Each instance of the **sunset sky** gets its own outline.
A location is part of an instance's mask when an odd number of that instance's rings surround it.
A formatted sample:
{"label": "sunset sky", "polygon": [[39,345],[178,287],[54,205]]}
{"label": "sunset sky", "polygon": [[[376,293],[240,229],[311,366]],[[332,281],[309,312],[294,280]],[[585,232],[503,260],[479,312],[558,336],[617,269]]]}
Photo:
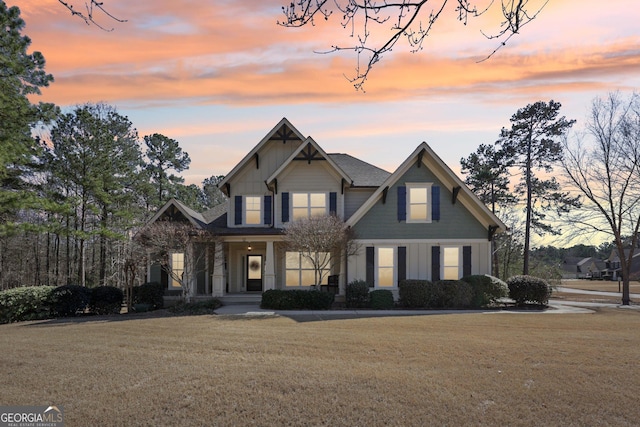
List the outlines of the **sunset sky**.
{"label": "sunset sky", "polygon": [[[616,90],[628,93],[640,87],[640,10],[636,0],[551,0],[541,14],[491,59],[477,63],[493,51],[497,42],[481,35],[496,32],[496,17],[491,14],[462,25],[452,7],[444,13],[420,52],[412,55],[402,42],[373,69],[364,93],[355,91],[344,75],[352,75],[357,60],[352,52],[325,55],[313,53],[350,38],[336,17],[312,27],[291,30],[277,25],[284,0],[155,0],[151,1],[103,0],[106,10],[128,22],[118,23],[97,12],[96,20],[113,31],[105,32],[74,17],[55,0],[24,0],[6,2],[20,7],[27,25],[24,33],[33,39],[31,49],[41,51],[47,60],[46,69],[56,80],[39,98],[64,107],[101,101],[115,106],[134,123],[141,136],[157,132],[178,140],[192,159],[191,168],[184,175],[188,183],[200,183],[205,177],[227,173],[282,117],[286,117],[304,134],[312,137],[328,152],[346,152],[392,172],[424,140],[457,172],[460,161],[483,143],[492,143],[517,109],[539,100],[562,102],[562,114],[583,124],[592,98]],[[84,1],[69,1],[83,11]],[[542,1],[530,0],[532,7]]]}

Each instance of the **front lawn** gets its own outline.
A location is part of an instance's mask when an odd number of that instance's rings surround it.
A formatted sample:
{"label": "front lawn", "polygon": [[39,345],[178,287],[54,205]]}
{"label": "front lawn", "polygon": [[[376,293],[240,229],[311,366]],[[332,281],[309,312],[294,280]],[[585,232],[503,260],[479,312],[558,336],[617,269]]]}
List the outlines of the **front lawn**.
{"label": "front lawn", "polygon": [[429,425],[637,425],[640,415],[637,399],[640,376],[637,362],[640,356],[640,311],[615,309],[589,314],[494,313],[433,315],[310,322],[299,323],[284,317],[245,318],[207,315],[184,317],[141,318],[117,317],[65,322],[34,322],[0,325],[0,405],[63,405],[66,425],[127,426],[144,425],[325,425],[330,426]]}

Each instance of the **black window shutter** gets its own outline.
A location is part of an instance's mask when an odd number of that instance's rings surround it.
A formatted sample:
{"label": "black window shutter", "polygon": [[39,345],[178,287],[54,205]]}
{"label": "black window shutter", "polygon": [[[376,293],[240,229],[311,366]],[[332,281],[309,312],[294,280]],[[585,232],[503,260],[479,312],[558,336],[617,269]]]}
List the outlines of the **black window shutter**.
{"label": "black window shutter", "polygon": [[440,247],[438,246],[432,246],[432,268],[431,281],[434,282],[440,280]]}
{"label": "black window shutter", "polygon": [[329,197],[329,204],[330,208],[329,210],[331,215],[337,215],[337,193],[335,192],[330,192]]}
{"label": "black window shutter", "polygon": [[406,186],[397,186],[397,217],[398,221],[406,221]]}
{"label": "black window shutter", "polygon": [[472,268],[471,255],[471,246],[464,246],[463,249],[463,277],[471,275]]}
{"label": "black window shutter", "polygon": [[289,193],[284,191],[281,195],[282,205],[282,222],[284,223],[289,222]]}
{"label": "black window shutter", "polygon": [[398,281],[398,285],[404,280],[406,279],[406,247],[398,247],[398,268],[397,273]]}
{"label": "black window shutter", "polygon": [[435,185],[431,187],[432,203],[432,220],[435,221],[439,221],[440,219],[440,187]]}
{"label": "black window shutter", "polygon": [[238,225],[242,224],[242,208],[242,196],[235,196],[235,215],[234,217],[235,221],[235,225]]}
{"label": "black window shutter", "polygon": [[264,198],[264,208],[263,206],[264,211],[263,213],[264,225],[271,225],[272,221],[272,196],[270,195],[265,195]]}
{"label": "black window shutter", "polygon": [[374,287],[374,247],[366,247],[366,281],[369,287]]}

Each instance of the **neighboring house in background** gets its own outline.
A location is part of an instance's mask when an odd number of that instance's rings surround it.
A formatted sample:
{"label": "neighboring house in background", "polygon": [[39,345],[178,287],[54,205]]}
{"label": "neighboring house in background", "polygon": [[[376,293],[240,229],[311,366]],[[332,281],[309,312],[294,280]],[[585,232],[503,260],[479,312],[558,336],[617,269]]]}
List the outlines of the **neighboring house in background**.
{"label": "neighboring house in background", "polygon": [[[621,274],[621,263],[618,252],[615,248],[605,262],[606,265],[602,272],[602,277],[606,279],[615,280],[622,279]],[[633,257],[630,272],[630,280],[635,281],[640,280],[640,249],[635,249]],[[624,254],[625,258],[628,257],[630,249],[625,249]]]}
{"label": "neighboring house in background", "polygon": [[[328,154],[310,137],[305,137],[286,119],[282,119],[225,177],[219,185],[229,202],[204,213],[197,213],[176,200],[169,201],[150,221],[169,220],[189,221],[193,226],[210,232],[212,240],[203,239],[196,249],[200,254],[197,270],[189,275],[193,295],[218,297],[276,289],[309,289],[314,277],[312,268],[300,254],[288,251],[282,243],[283,231],[289,222],[312,215],[331,214],[341,217],[355,232],[360,251],[347,259],[341,254],[333,254],[328,276],[340,295],[344,295],[347,284],[355,280],[365,280],[372,289],[390,289],[397,296],[398,283],[404,279],[457,279],[468,274],[491,274],[491,241],[495,233],[506,230],[505,225],[479,200],[426,143],[420,144],[393,174],[346,154]],[[146,279],[166,284],[168,292],[179,290],[159,265],[150,265]],[[185,254],[177,252],[170,256],[179,268]]]}
{"label": "neighboring house in background", "polygon": [[563,260],[562,269],[562,279],[600,279],[602,272],[606,269],[606,265],[605,261],[591,257],[567,257]]}

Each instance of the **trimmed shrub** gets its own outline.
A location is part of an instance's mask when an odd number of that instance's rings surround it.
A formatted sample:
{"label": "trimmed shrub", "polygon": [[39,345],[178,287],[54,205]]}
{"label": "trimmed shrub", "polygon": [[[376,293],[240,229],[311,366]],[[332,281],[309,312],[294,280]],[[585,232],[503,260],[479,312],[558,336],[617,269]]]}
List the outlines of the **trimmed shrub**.
{"label": "trimmed shrub", "polygon": [[364,308],[368,306],[369,302],[369,285],[365,281],[361,280],[357,280],[348,284],[346,288],[346,293],[345,297],[346,307],[351,308]]}
{"label": "trimmed shrub", "polygon": [[406,308],[425,308],[428,306],[427,289],[431,282],[424,280],[402,280],[399,285],[399,304]]}
{"label": "trimmed shrub", "polygon": [[506,283],[495,277],[487,275],[472,275],[461,278],[461,280],[470,284],[473,292],[471,306],[475,308],[488,306],[494,303],[500,299],[508,295],[508,289]]}
{"label": "trimmed shrub", "polygon": [[30,287],[24,287],[14,288],[0,292],[0,323],[6,323],[30,320],[40,320],[50,318],[52,314],[52,293],[55,288],[51,286],[32,286]]}
{"label": "trimmed shrub", "polygon": [[509,278],[506,283],[507,283],[509,290],[509,297],[515,301],[517,305],[521,306],[530,303],[540,305],[545,305],[547,304],[552,291],[551,287],[545,280],[532,276],[520,275]]}
{"label": "trimmed shrub", "polygon": [[149,282],[133,288],[133,305],[143,304],[148,305],[150,310],[162,309],[164,305],[164,288],[161,283],[153,282]]}
{"label": "trimmed shrub", "polygon": [[315,290],[289,290],[273,289],[263,292],[262,297],[261,308],[281,310],[294,310],[298,309],[307,310],[329,310],[334,300],[334,294]]}
{"label": "trimmed shrub", "polygon": [[64,317],[74,316],[84,311],[90,302],[91,296],[91,289],[77,285],[66,285],[55,288],[52,293],[54,302],[53,309],[55,316]]}
{"label": "trimmed shrub", "polygon": [[369,292],[369,303],[370,307],[374,309],[387,310],[394,308],[394,302],[393,293],[389,290],[381,289],[380,289]]}
{"label": "trimmed shrub", "polygon": [[441,280],[433,283],[427,287],[428,308],[467,308],[471,307],[473,296],[473,291],[470,284],[466,282],[457,280]]}
{"label": "trimmed shrub", "polygon": [[92,313],[101,315],[112,314],[119,314],[121,310],[124,297],[124,292],[118,288],[110,286],[99,286],[91,290],[91,297],[89,305],[89,311]]}

